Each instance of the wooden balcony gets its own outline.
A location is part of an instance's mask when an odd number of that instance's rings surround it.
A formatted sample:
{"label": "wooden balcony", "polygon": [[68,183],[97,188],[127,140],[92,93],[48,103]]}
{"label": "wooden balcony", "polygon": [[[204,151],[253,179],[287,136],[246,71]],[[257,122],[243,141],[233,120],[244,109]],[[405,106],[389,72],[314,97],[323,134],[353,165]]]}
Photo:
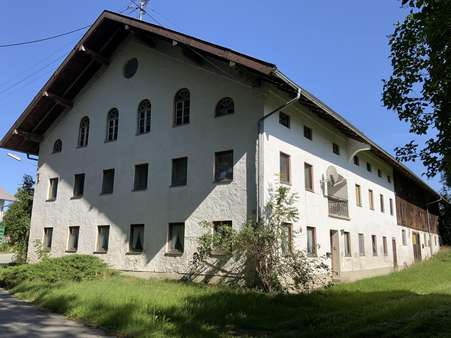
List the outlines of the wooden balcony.
{"label": "wooden balcony", "polygon": [[328,204],[329,216],[334,217],[346,219],[349,219],[348,202],[348,200],[341,199],[336,197],[328,196]]}

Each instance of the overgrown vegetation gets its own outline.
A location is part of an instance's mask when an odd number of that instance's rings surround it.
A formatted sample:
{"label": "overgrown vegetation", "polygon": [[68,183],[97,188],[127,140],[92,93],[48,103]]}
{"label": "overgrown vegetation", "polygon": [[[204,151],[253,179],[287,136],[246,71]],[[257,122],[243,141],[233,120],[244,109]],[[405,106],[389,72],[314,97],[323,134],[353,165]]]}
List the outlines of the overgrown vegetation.
{"label": "overgrown vegetation", "polygon": [[16,200],[8,209],[5,214],[3,222],[5,227],[5,233],[9,238],[9,243],[16,255],[16,262],[22,262],[26,261],[27,250],[28,246],[28,240],[34,191],[34,181],[32,177],[28,175],[24,175],[22,185],[15,194]]}
{"label": "overgrown vegetation", "polygon": [[96,257],[83,255],[72,255],[58,258],[43,258],[38,264],[27,264],[9,267],[0,269],[0,285],[7,287],[13,287],[25,282],[39,282],[51,284],[55,283],[73,281],[77,282],[94,279],[112,274],[111,270],[107,266],[103,261]]}
{"label": "overgrown vegetation", "polygon": [[251,290],[203,285],[170,281],[146,280],[116,276],[78,282],[72,281],[53,283],[27,279],[16,285],[12,290],[19,297],[30,300],[41,306],[89,324],[101,327],[112,333],[122,337],[230,337],[234,336],[265,337],[446,337],[451,331],[451,251],[445,250],[427,262],[418,264],[401,272],[382,277],[368,279],[350,284],[344,284],[306,294],[290,295],[285,294],[271,295]]}
{"label": "overgrown vegetation", "polygon": [[189,276],[193,278],[202,275],[210,276],[216,274],[221,274],[226,276],[223,280],[236,284],[245,281],[247,286],[256,288],[266,292],[286,292],[294,290],[309,290],[320,280],[322,285],[329,275],[328,267],[321,258],[308,258],[304,252],[293,246],[291,225],[298,220],[297,196],[289,191],[289,187],[279,186],[276,190],[271,192],[269,200],[266,206],[264,215],[258,224],[252,223],[246,224],[238,230],[233,229],[230,224],[220,223],[202,223],[205,230],[198,242],[198,249],[194,256],[192,267]]}

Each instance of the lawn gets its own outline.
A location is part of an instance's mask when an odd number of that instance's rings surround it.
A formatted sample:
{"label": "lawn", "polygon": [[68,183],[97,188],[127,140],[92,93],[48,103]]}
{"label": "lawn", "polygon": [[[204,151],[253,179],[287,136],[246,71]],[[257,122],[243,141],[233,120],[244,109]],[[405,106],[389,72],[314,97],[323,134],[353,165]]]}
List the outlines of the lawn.
{"label": "lawn", "polygon": [[451,250],[445,249],[430,261],[418,264],[401,272],[382,277],[367,279],[355,283],[339,285],[307,295],[266,295],[257,292],[183,283],[171,281],[143,280],[118,276],[113,276],[100,280],[51,284],[32,282],[22,282],[11,290],[19,297],[28,299],[39,305],[92,325],[103,327],[109,332],[122,336],[141,337],[227,337],[231,336],[286,337],[349,337],[451,336]]}

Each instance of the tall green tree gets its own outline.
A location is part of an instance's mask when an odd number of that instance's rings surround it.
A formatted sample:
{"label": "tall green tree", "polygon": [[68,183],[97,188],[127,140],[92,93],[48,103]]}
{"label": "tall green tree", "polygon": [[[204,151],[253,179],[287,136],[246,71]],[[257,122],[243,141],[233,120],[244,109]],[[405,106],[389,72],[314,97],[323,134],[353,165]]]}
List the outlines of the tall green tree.
{"label": "tall green tree", "polygon": [[396,24],[394,32],[390,37],[389,42],[391,49],[390,57],[393,68],[393,73],[389,79],[384,81],[383,94],[383,102],[386,107],[397,112],[400,119],[409,123],[411,133],[419,135],[426,135],[426,141],[422,147],[415,140],[395,149],[398,159],[402,161],[410,161],[421,160],[426,168],[426,177],[442,176],[446,185],[451,187],[451,0],[401,0],[402,6],[409,8],[409,13],[403,21]]}
{"label": "tall green tree", "polygon": [[27,247],[28,243],[28,238],[30,226],[34,189],[34,181],[32,177],[28,175],[24,175],[22,184],[15,195],[16,201],[6,212],[4,216],[5,234],[10,237],[10,241],[16,253],[17,260],[22,262],[26,260]]}

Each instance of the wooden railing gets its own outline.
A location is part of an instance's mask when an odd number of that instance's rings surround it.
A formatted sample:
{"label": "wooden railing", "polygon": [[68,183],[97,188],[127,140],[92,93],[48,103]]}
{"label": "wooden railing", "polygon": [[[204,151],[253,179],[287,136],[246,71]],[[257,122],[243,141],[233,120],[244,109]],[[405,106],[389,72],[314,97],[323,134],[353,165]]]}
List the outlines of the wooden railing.
{"label": "wooden railing", "polygon": [[330,196],[328,196],[328,202],[329,216],[339,217],[344,218],[349,218],[348,205],[348,201],[346,200]]}

